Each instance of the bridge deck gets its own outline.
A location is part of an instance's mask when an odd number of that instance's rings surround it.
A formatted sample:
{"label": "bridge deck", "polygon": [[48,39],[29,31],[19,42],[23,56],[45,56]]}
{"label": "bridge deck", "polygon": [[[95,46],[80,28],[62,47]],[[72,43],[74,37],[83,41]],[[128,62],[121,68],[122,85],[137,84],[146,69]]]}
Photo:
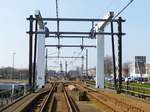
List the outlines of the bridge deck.
{"label": "bridge deck", "polygon": [[37,95],[39,93],[33,93],[31,94],[30,94],[25,97],[19,101],[15,103],[9,107],[2,111],[3,112],[21,112],[21,110],[27,106]]}

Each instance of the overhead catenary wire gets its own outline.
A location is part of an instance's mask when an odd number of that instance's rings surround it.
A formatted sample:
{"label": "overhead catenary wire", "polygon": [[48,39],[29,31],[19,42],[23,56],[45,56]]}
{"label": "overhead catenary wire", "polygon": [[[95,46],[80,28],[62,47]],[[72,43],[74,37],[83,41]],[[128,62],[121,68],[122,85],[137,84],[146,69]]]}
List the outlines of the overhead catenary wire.
{"label": "overhead catenary wire", "polygon": [[59,53],[57,52],[53,52],[49,54],[47,55],[53,55]]}
{"label": "overhead catenary wire", "polygon": [[129,7],[129,5],[135,0],[130,0],[130,2],[126,5],[115,15],[113,19],[114,19],[120,15],[123,11]]}
{"label": "overhead catenary wire", "polygon": [[[123,12],[133,1],[134,0],[132,0],[120,11],[119,11],[115,17],[115,18]],[[58,25],[57,26],[57,33],[58,41],[58,45],[60,45],[60,40],[59,35],[60,31],[59,33],[59,26],[58,28],[59,24],[59,20],[57,20]],[[59,18],[58,4],[58,0],[56,0],[56,17]],[[58,58],[60,55],[60,47],[58,47]],[[75,58],[73,62],[72,60],[72,63],[77,60]]]}
{"label": "overhead catenary wire", "polygon": [[[74,58],[74,60],[69,62],[68,65],[70,65],[76,62],[77,58]],[[81,54],[82,52],[82,49],[77,55],[78,58]]]}

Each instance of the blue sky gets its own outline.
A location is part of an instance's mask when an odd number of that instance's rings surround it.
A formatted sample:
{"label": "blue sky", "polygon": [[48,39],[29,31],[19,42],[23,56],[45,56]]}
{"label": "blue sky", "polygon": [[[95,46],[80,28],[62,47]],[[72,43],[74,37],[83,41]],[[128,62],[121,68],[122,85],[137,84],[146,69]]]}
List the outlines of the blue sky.
{"label": "blue sky", "polygon": [[[13,52],[16,52],[15,59],[15,67],[20,68],[28,68],[28,35],[25,33],[28,29],[28,23],[25,18],[34,13],[34,10],[39,9],[44,17],[56,17],[55,10],[55,0],[1,0],[0,7],[0,12],[1,16],[0,21],[0,49],[1,53],[0,58],[0,67],[5,66],[12,66],[12,56]],[[123,25],[123,31],[127,34],[123,38],[123,61],[134,61],[134,56],[138,55],[147,56],[147,61],[150,61],[150,54],[149,50],[150,46],[149,41],[150,41],[149,37],[150,21],[149,23],[150,17],[149,13],[150,7],[149,8],[150,1],[146,0],[144,1],[138,0],[134,0],[131,6],[126,9],[121,15],[127,21]],[[67,17],[98,18],[102,18],[108,11],[112,10],[116,13],[131,0],[59,0],[59,17]],[[89,51],[89,67],[93,67],[96,65],[95,61],[96,53],[96,49],[91,48]],[[80,49],[73,49],[68,48],[68,49],[61,49],[61,55],[66,55],[70,56],[79,54]],[[68,26],[63,27],[64,30],[73,29],[83,30],[88,29],[77,23],[73,24],[67,24]],[[111,45],[109,37],[105,39],[105,54],[111,55]],[[74,43],[78,44],[82,41],[76,40],[72,41],[72,40],[67,41],[64,39],[60,42],[65,43]],[[86,40],[86,43],[95,44],[95,40]],[[56,51],[55,47],[54,49],[49,49],[49,54],[50,54]],[[81,60],[77,60],[74,66],[81,64]],[[53,63],[58,60],[49,61],[49,67]],[[47,25],[51,29],[55,28],[49,24]],[[50,42],[54,44],[55,40],[52,38]]]}

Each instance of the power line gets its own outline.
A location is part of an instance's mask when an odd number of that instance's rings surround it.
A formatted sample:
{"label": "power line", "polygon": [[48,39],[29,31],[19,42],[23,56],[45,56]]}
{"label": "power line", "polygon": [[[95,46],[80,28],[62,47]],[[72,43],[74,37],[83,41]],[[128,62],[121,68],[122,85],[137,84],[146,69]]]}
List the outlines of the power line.
{"label": "power line", "polygon": [[[70,61],[68,65],[72,64],[76,62],[77,58],[74,58],[74,60]],[[77,55],[77,57],[81,57],[80,56],[82,52],[82,49]]]}
{"label": "power line", "polygon": [[129,6],[134,0],[132,0],[124,7],[115,15],[113,19],[115,19],[117,17]]}
{"label": "power line", "polygon": [[53,55],[58,53],[59,52],[55,52],[48,54],[49,55]]}

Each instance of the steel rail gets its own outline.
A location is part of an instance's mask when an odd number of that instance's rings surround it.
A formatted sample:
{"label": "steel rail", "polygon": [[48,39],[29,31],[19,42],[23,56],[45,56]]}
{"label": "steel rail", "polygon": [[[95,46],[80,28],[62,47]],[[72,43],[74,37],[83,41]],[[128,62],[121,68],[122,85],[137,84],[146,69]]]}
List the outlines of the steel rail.
{"label": "steel rail", "polygon": [[[99,92],[96,93],[102,95],[106,97],[111,101],[113,100],[114,101],[118,103],[118,105],[123,105],[128,108],[129,111],[135,111],[140,112],[144,112],[144,110],[140,109],[142,108],[136,107],[134,106],[126,103],[113,97],[111,97],[99,91]],[[107,107],[112,109],[113,112],[118,112],[120,111],[116,110],[112,107],[106,103],[101,100],[97,97],[89,92],[88,90],[94,90],[88,87],[79,85],[79,86],[84,88],[87,89],[87,94],[88,94],[92,97],[96,99],[98,101],[102,103],[107,106]]]}
{"label": "steel rail", "polygon": [[78,108],[75,106],[72,100],[68,94],[64,86],[64,83],[63,85],[63,89],[65,97],[66,103],[67,101],[68,112],[79,112]]}
{"label": "steel rail", "polygon": [[52,96],[53,93],[56,86],[56,83],[54,83],[50,91],[45,99],[43,104],[41,108],[40,107],[40,112],[45,112],[45,110],[49,101]]}
{"label": "steel rail", "polygon": [[[94,95],[90,93],[92,91],[97,92],[95,90],[91,88],[92,89],[88,88],[90,87],[82,86],[78,84],[80,87],[86,89],[88,95],[95,99],[100,103],[107,107],[108,108],[113,112],[121,112],[115,109],[111,106],[104,102],[100,99],[98,98]],[[90,91],[89,92],[89,90],[90,90]]]}
{"label": "steel rail", "polygon": [[108,108],[113,112],[121,112],[119,110],[115,109],[113,109],[115,108],[111,106],[104,102],[99,98],[95,96],[96,95],[89,93],[91,92],[87,92],[87,94],[95,99],[99,102],[106,106]]}

